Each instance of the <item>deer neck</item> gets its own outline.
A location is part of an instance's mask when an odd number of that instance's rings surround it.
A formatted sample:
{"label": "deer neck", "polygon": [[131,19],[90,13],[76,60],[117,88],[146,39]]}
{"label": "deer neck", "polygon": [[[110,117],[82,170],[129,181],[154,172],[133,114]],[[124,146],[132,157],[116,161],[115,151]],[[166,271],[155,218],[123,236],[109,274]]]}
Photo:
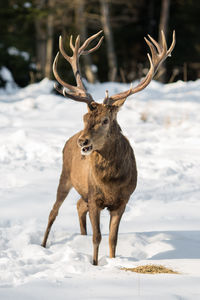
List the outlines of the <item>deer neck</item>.
{"label": "deer neck", "polygon": [[121,129],[117,121],[114,121],[112,126],[109,131],[107,139],[104,145],[101,150],[94,151],[94,153],[98,158],[109,162],[110,161],[115,161],[116,157],[116,153],[120,150],[121,144],[121,140],[122,136]]}
{"label": "deer neck", "polygon": [[116,130],[111,130],[107,142],[106,142],[101,150],[95,151],[91,154],[91,158],[92,172],[94,176],[102,181],[107,181],[119,179],[123,176],[126,171],[122,168],[124,157],[124,151],[126,151],[127,150],[124,144],[125,144],[125,139],[121,132],[121,130],[118,124],[115,124],[118,126],[114,129]]}

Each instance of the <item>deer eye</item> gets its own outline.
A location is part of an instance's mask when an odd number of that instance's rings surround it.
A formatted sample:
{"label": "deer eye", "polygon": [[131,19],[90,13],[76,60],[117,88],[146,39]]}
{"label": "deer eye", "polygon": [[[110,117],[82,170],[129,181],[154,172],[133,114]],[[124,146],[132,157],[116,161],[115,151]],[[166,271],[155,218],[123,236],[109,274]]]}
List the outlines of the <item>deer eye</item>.
{"label": "deer eye", "polygon": [[110,119],[106,118],[102,121],[102,125],[104,125],[108,124],[109,120]]}

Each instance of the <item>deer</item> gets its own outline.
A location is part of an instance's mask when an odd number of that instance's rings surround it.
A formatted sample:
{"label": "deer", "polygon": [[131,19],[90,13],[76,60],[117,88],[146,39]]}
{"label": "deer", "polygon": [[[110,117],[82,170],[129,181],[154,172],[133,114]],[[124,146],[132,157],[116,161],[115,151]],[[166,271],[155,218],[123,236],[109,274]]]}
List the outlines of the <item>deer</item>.
{"label": "deer", "polygon": [[[63,152],[63,161],[62,170],[58,187],[56,200],[49,215],[48,222],[43,241],[41,246],[46,247],[47,240],[52,226],[58,214],[60,208],[67,195],[72,187],[77,191],[81,198],[77,201],[77,210],[79,219],[81,235],[87,235],[86,217],[88,212],[92,227],[93,253],[93,265],[98,265],[98,256],[99,246],[102,238],[100,228],[100,214],[103,208],[107,208],[110,214],[109,237],[109,258],[115,258],[118,235],[119,224],[128,202],[137,185],[137,170],[134,152],[128,140],[123,134],[120,126],[117,121],[117,114],[129,96],[143,90],[151,81],[162,62],[170,55],[175,45],[175,31],[173,31],[173,39],[170,47],[168,50],[163,30],[161,33],[161,42],[159,43],[149,35],[145,40],[150,49],[151,54],[147,54],[150,65],[148,72],[144,79],[140,81],[136,87],[131,87],[127,90],[110,96],[106,90],[106,96],[102,103],[96,102],[90,93],[86,90],[81,73],[79,63],[80,56],[90,54],[99,48],[102,43],[104,36],[100,37],[102,30],[83,41],[82,46],[80,43],[80,36],[77,36],[74,44],[72,35],[69,42],[73,55],[69,56],[66,52],[63,45],[62,37],[59,38],[59,51],[56,56],[53,65],[53,72],[58,83],[55,84],[55,89],[66,98],[76,101],[87,103],[88,112],[83,117],[84,129],[69,138],[64,147]],[[72,85],[64,81],[58,73],[57,68],[58,60],[60,53],[71,66],[76,81],[76,85]],[[88,49],[89,44],[98,37],[100,38],[97,44],[92,48]]]}

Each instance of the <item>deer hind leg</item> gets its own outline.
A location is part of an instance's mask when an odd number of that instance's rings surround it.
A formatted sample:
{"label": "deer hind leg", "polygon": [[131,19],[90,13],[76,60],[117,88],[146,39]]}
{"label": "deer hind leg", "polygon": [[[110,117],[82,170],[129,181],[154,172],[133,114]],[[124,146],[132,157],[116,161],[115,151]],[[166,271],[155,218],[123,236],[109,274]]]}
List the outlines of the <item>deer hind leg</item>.
{"label": "deer hind leg", "polygon": [[110,225],[109,240],[110,258],[114,258],[115,256],[117,242],[118,236],[118,231],[121,218],[125,209],[125,206],[123,206],[116,210],[110,211]]}
{"label": "deer hind leg", "polygon": [[88,203],[81,198],[77,203],[77,208],[79,219],[81,235],[87,235],[86,218],[88,210]]}
{"label": "deer hind leg", "polygon": [[59,209],[69,192],[71,188],[71,182],[66,177],[63,172],[61,173],[59,185],[57,190],[57,194],[56,201],[54,204],[52,209],[49,215],[48,224],[45,233],[44,238],[42,244],[43,247],[46,247],[46,243],[52,226],[58,214]]}
{"label": "deer hind leg", "polygon": [[89,215],[92,227],[93,233],[93,265],[98,265],[98,255],[99,245],[101,241],[100,223],[100,209],[95,205],[90,206],[89,204]]}

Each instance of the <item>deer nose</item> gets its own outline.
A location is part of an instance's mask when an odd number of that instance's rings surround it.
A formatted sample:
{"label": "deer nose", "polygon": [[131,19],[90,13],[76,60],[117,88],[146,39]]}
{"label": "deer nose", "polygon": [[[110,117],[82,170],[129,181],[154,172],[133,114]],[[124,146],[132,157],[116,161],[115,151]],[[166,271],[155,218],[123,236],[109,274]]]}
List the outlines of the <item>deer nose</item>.
{"label": "deer nose", "polygon": [[85,138],[86,139],[83,138],[79,138],[78,140],[78,144],[80,147],[87,146],[89,143],[90,142],[89,139]]}

